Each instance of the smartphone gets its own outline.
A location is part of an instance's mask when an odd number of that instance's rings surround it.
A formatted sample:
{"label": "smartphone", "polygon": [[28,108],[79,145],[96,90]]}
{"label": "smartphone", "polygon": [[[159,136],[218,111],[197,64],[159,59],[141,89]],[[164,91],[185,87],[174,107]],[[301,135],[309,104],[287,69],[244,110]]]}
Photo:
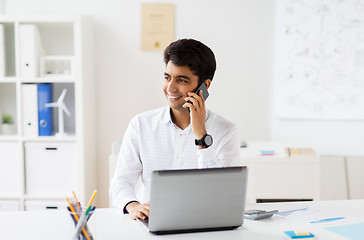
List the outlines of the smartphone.
{"label": "smartphone", "polygon": [[195,93],[199,95],[199,91],[202,90],[203,94],[203,99],[205,100],[207,99],[209,95],[206,84],[204,83],[206,82],[202,82],[200,86],[196,89]]}
{"label": "smartphone", "polygon": [[[202,82],[200,86],[195,90],[195,93],[199,95],[199,91],[202,90],[203,95],[203,99],[205,100],[207,99],[209,95],[206,84],[204,83],[206,82]],[[189,101],[187,102],[191,103],[193,102]],[[189,107],[188,109],[187,107],[188,111],[190,111]]]}

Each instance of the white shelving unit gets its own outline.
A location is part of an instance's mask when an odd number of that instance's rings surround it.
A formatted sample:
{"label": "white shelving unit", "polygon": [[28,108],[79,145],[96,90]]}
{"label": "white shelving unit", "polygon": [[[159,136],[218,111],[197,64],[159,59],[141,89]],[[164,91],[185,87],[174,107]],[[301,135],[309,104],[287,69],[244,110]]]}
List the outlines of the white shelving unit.
{"label": "white shelving unit", "polygon": [[[95,130],[93,62],[93,35],[91,18],[83,16],[26,16],[0,15],[0,24],[4,25],[5,67],[5,76],[0,76],[0,112],[11,115],[16,125],[16,132],[12,135],[5,135],[0,132],[0,211],[11,210],[29,210],[47,208],[66,207],[65,195],[71,195],[72,191],[76,192],[80,201],[84,204],[96,187],[95,170]],[[71,112],[71,117],[65,116],[65,131],[69,134],[64,137],[57,137],[54,133],[58,130],[57,117],[53,113],[53,135],[29,137],[24,135],[22,123],[23,114],[22,109],[22,84],[33,84],[46,83],[52,83],[53,93],[53,102],[57,100],[62,90],[68,88],[65,103]],[[40,57],[51,60],[58,59],[72,59],[72,74],[68,72],[50,72],[60,67],[51,64],[49,72],[41,73],[33,77],[24,77],[21,73],[20,27],[24,24],[32,24],[38,29],[44,51]],[[54,108],[53,112],[57,112]]]}

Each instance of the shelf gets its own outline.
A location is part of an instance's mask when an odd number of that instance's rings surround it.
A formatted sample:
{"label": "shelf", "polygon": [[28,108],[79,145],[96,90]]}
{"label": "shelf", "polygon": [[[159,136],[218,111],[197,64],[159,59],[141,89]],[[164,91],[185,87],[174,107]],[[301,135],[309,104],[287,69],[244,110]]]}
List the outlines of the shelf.
{"label": "shelf", "polygon": [[16,135],[0,135],[0,141],[9,141],[11,142],[20,140],[18,139],[20,138]]}
{"label": "shelf", "polygon": [[20,82],[23,83],[50,83],[48,82],[57,83],[73,83],[75,82],[75,78],[73,77],[53,76],[55,77],[42,77],[31,79],[20,79]]}
{"label": "shelf", "polygon": [[0,78],[0,83],[16,83],[17,79],[16,77],[4,77]]}
{"label": "shelf", "polygon": [[22,197],[21,196],[20,194],[18,195],[0,195],[0,200],[20,200],[18,199]]}
{"label": "shelf", "polygon": [[51,194],[53,195],[41,194],[36,194],[32,195],[28,194],[25,194],[24,197],[25,200],[64,200],[66,203],[65,196],[66,195],[57,195]]}
{"label": "shelf", "polygon": [[20,137],[16,135],[0,135],[0,142],[6,142],[4,141],[14,142],[18,141],[31,142],[75,142],[77,139],[75,135],[71,135],[63,137],[52,136],[48,136],[30,137]]}
{"label": "shelf", "polygon": [[[4,204],[0,211],[11,209],[27,210],[32,209],[43,209],[48,206],[65,206],[65,194],[71,194],[75,189],[81,203],[87,201],[90,193],[96,186],[95,172],[96,168],[95,140],[95,109],[92,103],[95,99],[94,94],[95,85],[94,76],[94,65],[92,52],[94,48],[92,39],[93,35],[90,17],[64,15],[63,16],[29,15],[0,15],[0,23],[4,28],[5,69],[1,65],[0,88],[0,113],[12,116],[15,124],[15,132],[0,128],[0,182],[8,182],[7,186],[1,185],[0,192],[0,199]],[[40,109],[44,109],[43,102],[39,105],[40,95],[44,100],[44,92],[39,92],[38,88],[44,87],[43,83],[49,83],[51,88],[47,93],[51,93],[44,104],[57,102],[65,88],[67,92],[63,97],[63,102],[72,115],[63,115],[64,130],[68,135],[60,137],[53,133],[61,130],[58,107],[52,108],[51,118],[47,121],[52,121],[52,136],[39,136],[39,124],[49,126],[43,116],[39,117]],[[6,204],[15,199],[19,204]],[[9,132],[14,135],[4,135]]]}
{"label": "shelf", "polygon": [[77,21],[80,17],[77,15],[14,15],[16,14],[6,15],[7,14],[1,15],[0,13],[0,21],[9,23],[18,22],[24,23],[25,22],[32,22],[36,23],[38,22],[42,23],[45,22],[49,23],[66,22],[70,22]]}
{"label": "shelf", "polygon": [[71,135],[62,137],[53,136],[49,136],[31,137],[22,137],[21,140],[25,142],[75,142],[76,140],[76,136],[74,135]]}

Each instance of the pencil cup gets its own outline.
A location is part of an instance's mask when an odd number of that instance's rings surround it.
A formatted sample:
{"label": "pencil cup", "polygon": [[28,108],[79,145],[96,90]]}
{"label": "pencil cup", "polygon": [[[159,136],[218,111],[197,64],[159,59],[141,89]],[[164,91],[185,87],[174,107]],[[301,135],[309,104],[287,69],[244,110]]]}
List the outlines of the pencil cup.
{"label": "pencil cup", "polygon": [[[76,212],[78,213],[72,212],[67,206],[70,215],[73,221],[75,226],[74,237],[73,239],[76,240],[93,240],[91,233],[88,228],[87,223],[94,211],[94,209],[89,211],[86,217],[86,210],[81,212]],[[77,223],[80,222],[80,224]]]}

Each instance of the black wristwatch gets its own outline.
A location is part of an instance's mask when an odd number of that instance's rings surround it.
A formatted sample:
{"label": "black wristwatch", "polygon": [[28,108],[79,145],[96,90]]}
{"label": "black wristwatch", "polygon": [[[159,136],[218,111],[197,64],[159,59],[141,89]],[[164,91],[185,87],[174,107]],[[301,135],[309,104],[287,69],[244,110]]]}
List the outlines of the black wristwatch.
{"label": "black wristwatch", "polygon": [[206,147],[206,148],[212,145],[213,141],[212,136],[208,134],[206,134],[199,140],[195,139],[195,145],[198,145]]}

